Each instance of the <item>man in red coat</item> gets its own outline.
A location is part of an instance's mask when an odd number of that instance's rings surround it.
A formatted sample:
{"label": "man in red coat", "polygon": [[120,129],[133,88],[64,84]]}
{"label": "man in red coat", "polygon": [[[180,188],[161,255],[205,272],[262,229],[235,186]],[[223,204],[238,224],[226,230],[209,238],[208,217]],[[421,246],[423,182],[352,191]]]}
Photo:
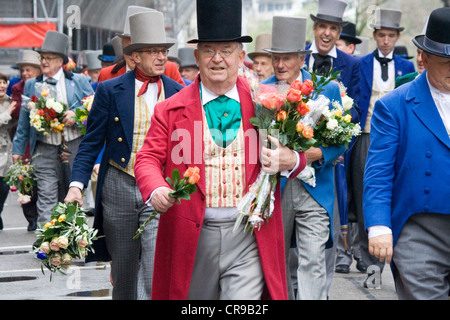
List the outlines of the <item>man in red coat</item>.
{"label": "man in red coat", "polygon": [[[266,171],[272,171],[275,162],[279,170],[303,169],[306,162],[302,153],[298,158],[294,152],[283,146],[271,151],[271,159],[267,158],[268,149],[262,149],[260,163],[257,133],[249,120],[255,114],[247,80],[238,77],[239,66],[243,64],[245,53],[241,42],[251,42],[253,38],[241,35],[241,0],[226,1],[197,0],[198,33],[199,39],[190,41],[199,45],[194,53],[201,72],[195,82],[167,100],[157,105],[144,144],[137,155],[135,166],[135,177],[144,201],[149,201],[156,211],[161,212],[156,246],[152,295],[152,299],[196,299],[200,300],[225,299],[287,299],[283,230],[279,186],[276,191],[275,208],[268,224],[263,224],[259,230],[243,232],[243,223],[235,233],[233,229],[238,213],[236,206],[257,177],[262,165]],[[200,170],[200,178],[197,184],[198,190],[191,195],[191,199],[178,201],[168,195],[171,190],[165,179],[176,168],[182,173],[190,166],[197,166]],[[219,134],[213,137],[212,131]]]}

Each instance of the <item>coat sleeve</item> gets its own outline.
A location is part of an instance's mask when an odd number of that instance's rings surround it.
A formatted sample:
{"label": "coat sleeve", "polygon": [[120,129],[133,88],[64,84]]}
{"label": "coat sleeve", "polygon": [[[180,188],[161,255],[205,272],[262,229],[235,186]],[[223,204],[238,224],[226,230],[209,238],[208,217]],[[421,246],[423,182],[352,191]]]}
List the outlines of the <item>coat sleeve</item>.
{"label": "coat sleeve", "polygon": [[375,225],[382,225],[391,227],[391,203],[393,187],[394,171],[394,166],[399,142],[398,140],[400,127],[398,123],[383,100],[378,100],[375,105],[371,123],[371,130],[370,137],[371,141],[366,162],[364,179],[363,202],[364,217],[366,229]]}

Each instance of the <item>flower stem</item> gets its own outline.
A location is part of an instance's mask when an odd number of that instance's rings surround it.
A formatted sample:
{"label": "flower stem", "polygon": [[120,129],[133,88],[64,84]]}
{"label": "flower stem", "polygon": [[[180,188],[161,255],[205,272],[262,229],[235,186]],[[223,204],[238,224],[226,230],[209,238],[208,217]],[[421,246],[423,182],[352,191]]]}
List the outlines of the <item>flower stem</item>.
{"label": "flower stem", "polygon": [[133,239],[138,239],[143,232],[148,223],[154,219],[158,214],[163,214],[158,211],[154,210],[152,213],[140,227],[139,227],[134,236]]}

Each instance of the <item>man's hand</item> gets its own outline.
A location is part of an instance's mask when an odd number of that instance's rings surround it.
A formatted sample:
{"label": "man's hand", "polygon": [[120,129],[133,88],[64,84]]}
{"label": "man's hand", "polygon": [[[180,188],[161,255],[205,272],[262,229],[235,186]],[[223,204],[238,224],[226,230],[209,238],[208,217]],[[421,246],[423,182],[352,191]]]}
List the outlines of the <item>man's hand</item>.
{"label": "man's hand", "polygon": [[176,199],[170,196],[169,193],[173,191],[173,190],[167,187],[161,187],[157,189],[156,189],[152,196],[151,201],[151,203],[154,209],[162,213],[166,212],[167,210],[175,204],[179,204],[182,202],[178,199]]}
{"label": "man's hand", "polygon": [[83,204],[83,199],[81,190],[77,187],[70,187],[66,196],[64,200],[65,203],[73,203],[76,201],[78,202],[81,207]]}
{"label": "man's hand", "polygon": [[272,174],[286,170],[292,170],[295,166],[297,162],[297,156],[292,150],[285,146],[282,146],[278,139],[271,136],[268,136],[269,141],[273,147],[274,145],[276,149],[270,149],[264,146],[262,147],[261,152],[260,158],[262,165],[263,170],[267,173]]}
{"label": "man's hand", "polygon": [[386,263],[390,264],[393,254],[393,238],[392,234],[384,234],[369,239],[369,253],[377,258],[382,262],[386,261]]}
{"label": "man's hand", "polygon": [[21,160],[23,156],[21,155],[16,154],[12,154],[12,159],[14,164],[15,163],[20,160]]}
{"label": "man's hand", "polygon": [[70,110],[67,110],[64,114],[63,124],[68,127],[73,126],[75,123],[75,119],[72,118],[76,116],[76,115],[74,111]]}
{"label": "man's hand", "polygon": [[307,163],[311,163],[315,161],[323,159],[323,154],[322,149],[315,147],[310,147],[309,149],[304,152],[306,159]]}

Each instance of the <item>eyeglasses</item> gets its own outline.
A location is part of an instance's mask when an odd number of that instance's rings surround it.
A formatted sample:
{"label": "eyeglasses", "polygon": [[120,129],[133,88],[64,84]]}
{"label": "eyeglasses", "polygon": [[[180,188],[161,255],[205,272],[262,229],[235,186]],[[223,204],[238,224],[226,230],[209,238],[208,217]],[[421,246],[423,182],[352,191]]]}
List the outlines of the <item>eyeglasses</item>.
{"label": "eyeglasses", "polygon": [[61,58],[57,56],[52,57],[46,56],[41,56],[40,59],[40,61],[47,61],[49,62],[56,59]]}
{"label": "eyeglasses", "polygon": [[165,48],[163,49],[155,49],[139,50],[136,52],[143,52],[148,53],[152,56],[156,57],[157,56],[161,53],[163,56],[167,56],[169,51],[169,50]]}
{"label": "eyeglasses", "polygon": [[199,50],[207,57],[210,58],[214,57],[217,53],[223,58],[226,58],[230,56],[236,49],[237,48],[231,49],[225,49],[215,50],[208,48],[203,48]]}

